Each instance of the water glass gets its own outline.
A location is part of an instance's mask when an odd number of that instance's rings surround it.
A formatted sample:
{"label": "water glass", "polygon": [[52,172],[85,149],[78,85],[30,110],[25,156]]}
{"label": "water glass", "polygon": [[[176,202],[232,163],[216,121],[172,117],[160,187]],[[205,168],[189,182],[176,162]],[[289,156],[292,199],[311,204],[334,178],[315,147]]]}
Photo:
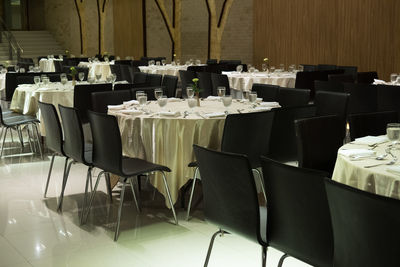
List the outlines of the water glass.
{"label": "water glass", "polygon": [[113,78],[112,75],[112,74],[106,76],[106,81],[107,83],[111,83]]}
{"label": "water glass", "polygon": [[19,66],[17,65],[16,64],[14,68],[15,72],[19,72]]}
{"label": "water glass", "polygon": [[266,72],[268,68],[267,69],[267,65],[268,64],[264,63],[262,65],[262,71],[265,72]]}
{"label": "water glass", "polygon": [[88,77],[87,81],[88,81],[89,84],[91,84],[95,82],[94,78],[92,77]]}
{"label": "water glass", "polygon": [[67,77],[62,77],[61,80],[60,79],[62,85],[64,86],[68,81]]}
{"label": "water glass", "polygon": [[33,72],[34,68],[34,66],[30,65],[29,68],[29,72]]}
{"label": "water glass", "polygon": [[281,71],[282,72],[286,71],[285,70],[285,64],[281,63],[279,66],[279,68]]}
{"label": "water glass", "polygon": [[217,89],[218,96],[221,97],[225,96],[226,92],[226,88],[223,86],[218,86]]}
{"label": "water glass", "polygon": [[269,70],[270,73],[274,73],[275,71],[275,66],[271,66]]}
{"label": "water glass", "polygon": [[186,89],[186,93],[188,98],[193,98],[194,96],[194,92],[193,87],[187,87]]}
{"label": "water glass", "polygon": [[172,61],[171,64],[171,66],[176,66],[176,62],[174,61]]}
{"label": "water glass", "polygon": [[79,80],[82,82],[83,81],[85,77],[85,73],[83,72],[79,72],[78,75]]}
{"label": "water glass", "polygon": [[43,83],[44,85],[48,85],[50,81],[49,78],[50,77],[44,77],[43,79]]}
{"label": "water glass", "polygon": [[158,88],[154,90],[154,94],[156,99],[157,100],[163,96],[163,90],[160,88]]}
{"label": "water glass", "polygon": [[236,71],[241,73],[243,70],[243,65],[239,65],[236,67]]}
{"label": "water glass", "polygon": [[166,64],[166,60],[164,59],[162,59],[161,62],[164,67]]}
{"label": "water glass", "polygon": [[95,74],[96,80],[98,83],[99,83],[102,76],[102,74],[101,73],[97,73]]}
{"label": "water glass", "polygon": [[160,107],[161,108],[163,109],[167,104],[168,100],[167,96],[164,95],[162,96],[158,99],[157,98],[157,102]]}
{"label": "water glass", "polygon": [[303,72],[304,70],[304,66],[303,65],[299,65],[298,67],[298,71]]}
{"label": "water glass", "polygon": [[148,62],[149,66],[154,66],[155,65],[155,61],[153,60],[151,60]]}
{"label": "water glass", "polygon": [[21,73],[25,73],[25,68],[23,68],[21,67],[19,71]]}
{"label": "water glass", "polygon": [[197,59],[195,61],[196,66],[197,65],[201,65],[201,60]]}
{"label": "water glass", "polygon": [[61,73],[60,75],[60,79],[67,78],[67,75],[65,73]]}
{"label": "water glass", "polygon": [[177,59],[176,61],[176,65],[180,66],[180,59]]}
{"label": "water glass", "polygon": [[[232,97],[229,95],[224,95],[226,96],[222,97],[222,101],[225,108],[227,108],[231,105],[232,101]],[[228,110],[226,109],[225,113],[228,114]]]}
{"label": "water glass", "polygon": [[197,100],[193,98],[188,98],[187,101],[189,108],[192,109],[197,105]]}
{"label": "water glass", "polygon": [[160,66],[161,65],[160,61],[156,61],[156,66]]}
{"label": "water glass", "polygon": [[249,99],[250,103],[255,103],[257,99],[257,92],[253,91],[249,93]]}
{"label": "water glass", "polygon": [[390,73],[390,80],[392,84],[395,84],[398,76],[396,73],[392,73],[391,75]]}
{"label": "water glass", "polygon": [[136,100],[139,100],[139,98],[141,95],[145,95],[145,92],[143,91],[136,91]]}
{"label": "water glass", "polygon": [[137,101],[138,99],[139,104],[142,108],[142,110],[147,103],[147,95],[144,93],[139,95]]}
{"label": "water glass", "polygon": [[39,86],[40,82],[41,78],[40,80],[40,76],[34,76],[34,82],[36,86]]}
{"label": "water glass", "polygon": [[397,144],[400,138],[400,123],[389,123],[388,122],[386,132],[387,130],[387,136],[390,141],[392,141],[393,146],[394,145]]}

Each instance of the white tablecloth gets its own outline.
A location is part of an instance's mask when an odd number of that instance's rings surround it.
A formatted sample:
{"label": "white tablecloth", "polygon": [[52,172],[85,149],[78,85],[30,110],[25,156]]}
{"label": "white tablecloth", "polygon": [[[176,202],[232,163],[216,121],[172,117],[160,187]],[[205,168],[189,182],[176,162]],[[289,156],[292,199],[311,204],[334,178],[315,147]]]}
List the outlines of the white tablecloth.
{"label": "white tablecloth", "polygon": [[[365,168],[365,166],[390,162],[393,158],[389,155],[383,160],[376,160],[375,157],[379,155],[385,154],[385,149],[389,143],[382,143],[375,149],[376,153],[376,156],[365,158],[352,159],[342,155],[338,155],[332,179],[350,186],[379,195],[400,199],[400,174],[395,174],[387,171],[388,165],[383,165],[370,168]],[[360,148],[366,149],[370,148],[366,145],[345,144],[341,149],[355,149]],[[393,154],[400,158],[400,150],[394,150]],[[390,166],[398,166],[400,162],[395,165]]]}
{"label": "white tablecloth", "polygon": [[96,74],[100,74],[102,75],[100,80],[105,82],[107,75],[108,77],[111,73],[110,64],[109,62],[96,62],[92,63],[86,62],[80,62],[78,66],[79,67],[85,67],[89,68],[88,78],[89,77],[94,78],[95,80],[95,76]]}
{"label": "white tablecloth", "polygon": [[0,97],[3,98],[5,97],[5,88],[6,74],[4,73],[0,73]]}
{"label": "white tablecloth", "polygon": [[179,78],[179,70],[187,70],[187,65],[172,66],[171,64],[168,64],[164,66],[159,65],[161,66],[153,65],[155,66],[139,66],[140,71],[146,73],[154,74],[169,75],[178,76]]}
{"label": "white tablecloth", "polygon": [[[179,189],[193,176],[193,169],[187,167],[188,163],[194,160],[194,155],[192,145],[195,144],[219,150],[223,132],[225,116],[214,118],[206,118],[207,114],[218,112],[222,113],[226,110],[221,101],[215,100],[207,100],[201,101],[201,106],[195,108],[195,112],[200,112],[201,116],[194,113],[185,118],[183,116],[183,111],[190,111],[186,101],[179,100],[175,102],[168,103],[164,110],[174,111],[178,111],[182,114],[178,117],[172,117],[154,116],[155,112],[161,111],[156,102],[152,102],[144,108],[152,113],[150,114],[135,115],[123,114],[121,111],[109,110],[109,113],[115,115],[118,119],[123,145],[123,153],[128,156],[142,158],[152,162],[168,166],[173,171],[167,174],[167,178],[173,202],[177,201]],[[241,103],[234,100],[232,104],[227,110],[232,113],[256,111],[247,104]],[[166,197],[166,194],[161,176],[157,174],[151,179],[151,183]]]}
{"label": "white tablecloth", "polygon": [[50,59],[42,58],[41,60],[40,58],[39,64],[40,70],[43,72],[55,72],[54,60],[55,61],[62,61],[62,59]]}
{"label": "white tablecloth", "polygon": [[242,91],[251,91],[253,83],[257,83],[277,85],[284,87],[289,87],[294,88],[295,84],[296,74],[292,73],[284,73],[276,74],[278,73],[269,74],[264,72],[260,72],[251,74],[249,73],[227,72],[222,72],[228,76],[230,87]]}

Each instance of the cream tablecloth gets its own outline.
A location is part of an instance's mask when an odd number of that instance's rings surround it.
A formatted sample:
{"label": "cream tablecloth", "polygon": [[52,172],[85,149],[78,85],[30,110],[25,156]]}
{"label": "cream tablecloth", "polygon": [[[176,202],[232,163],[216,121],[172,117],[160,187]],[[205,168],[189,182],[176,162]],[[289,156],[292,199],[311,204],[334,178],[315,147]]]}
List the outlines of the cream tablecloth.
{"label": "cream tablecloth", "polygon": [[91,63],[87,62],[80,62],[78,66],[81,67],[85,67],[89,68],[88,76],[95,79],[95,75],[98,73],[102,75],[100,80],[105,82],[107,75],[108,77],[111,73],[110,64],[109,62],[95,62]]}
{"label": "cream tablecloth", "polygon": [[154,74],[169,75],[178,76],[179,78],[179,70],[187,70],[188,65],[184,65],[174,66],[170,64],[168,64],[164,66],[160,65],[160,66],[155,65],[153,66],[139,66],[140,71],[146,73]]}
{"label": "cream tablecloth", "polygon": [[42,58],[41,60],[40,58],[39,64],[40,70],[43,72],[55,72],[55,68],[54,61],[62,61],[62,59],[50,59]]}
{"label": "cream tablecloth", "polygon": [[[193,169],[186,166],[195,159],[192,147],[193,144],[215,149],[219,149],[225,120],[225,116],[214,118],[206,118],[206,114],[216,112],[224,112],[225,108],[221,102],[208,100],[201,101],[201,107],[194,108],[200,115],[193,113],[183,119],[183,111],[190,111],[186,101],[178,100],[178,102],[172,102],[167,104],[164,110],[179,111],[182,115],[178,117],[172,117],[154,116],[155,112],[161,111],[156,102],[152,102],[144,107],[152,113],[148,115],[130,115],[124,114],[120,111],[108,111],[117,117],[122,137],[123,147],[123,153],[128,156],[142,158],[152,162],[168,166],[172,171],[166,174],[173,202],[177,201],[179,189],[193,176]],[[230,113],[256,111],[247,104],[241,103],[234,101],[228,109]],[[151,180],[151,182],[165,197],[166,195],[161,175],[157,174]]]}
{"label": "cream tablecloth", "polygon": [[[364,166],[382,163],[386,163],[393,159],[391,156],[387,156],[385,160],[375,160],[376,156],[363,159],[352,160],[351,158],[342,155],[338,155],[332,179],[350,186],[373,193],[384,196],[400,199],[400,174],[396,174],[386,171],[389,166],[385,165],[369,168],[364,168]],[[361,148],[368,149],[367,145],[346,144],[340,149],[352,149]],[[385,154],[385,149],[389,143],[385,143],[378,146],[375,150],[377,155]],[[394,150],[393,154],[400,158],[400,150]],[[400,164],[398,161],[397,166]]]}
{"label": "cream tablecloth", "polygon": [[286,73],[288,72],[277,74],[278,73],[268,74],[264,72],[253,73],[253,74],[249,73],[227,72],[222,72],[228,76],[230,87],[242,91],[251,91],[253,83],[257,83],[277,85],[284,87],[289,87],[294,88],[295,84],[296,74],[292,73]]}
{"label": "cream tablecloth", "polygon": [[6,74],[4,73],[0,73],[0,96],[2,99],[5,98],[5,86]]}

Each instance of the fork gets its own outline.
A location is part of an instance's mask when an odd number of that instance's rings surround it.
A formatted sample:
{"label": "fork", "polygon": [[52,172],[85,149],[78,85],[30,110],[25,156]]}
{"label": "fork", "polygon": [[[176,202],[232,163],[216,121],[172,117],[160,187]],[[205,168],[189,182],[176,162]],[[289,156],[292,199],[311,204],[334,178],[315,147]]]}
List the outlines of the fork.
{"label": "fork", "polygon": [[379,166],[384,165],[394,165],[397,161],[397,159],[392,159],[394,160],[389,161],[391,162],[385,163],[376,164],[372,165],[364,166],[364,168],[370,168]]}

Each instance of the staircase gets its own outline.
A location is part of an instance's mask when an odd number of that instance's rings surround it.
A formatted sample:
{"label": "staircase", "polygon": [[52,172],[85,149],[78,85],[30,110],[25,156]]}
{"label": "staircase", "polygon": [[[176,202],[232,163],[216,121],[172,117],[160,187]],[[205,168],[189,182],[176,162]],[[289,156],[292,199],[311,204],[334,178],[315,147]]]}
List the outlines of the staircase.
{"label": "staircase", "polygon": [[[26,58],[32,58],[36,63],[38,56],[46,56],[50,54],[55,55],[64,54],[64,49],[59,45],[51,34],[47,31],[12,31],[12,33],[19,44],[23,50],[21,57]],[[0,43],[0,63],[6,60],[9,60],[9,52],[8,43],[4,42],[5,43]]]}

